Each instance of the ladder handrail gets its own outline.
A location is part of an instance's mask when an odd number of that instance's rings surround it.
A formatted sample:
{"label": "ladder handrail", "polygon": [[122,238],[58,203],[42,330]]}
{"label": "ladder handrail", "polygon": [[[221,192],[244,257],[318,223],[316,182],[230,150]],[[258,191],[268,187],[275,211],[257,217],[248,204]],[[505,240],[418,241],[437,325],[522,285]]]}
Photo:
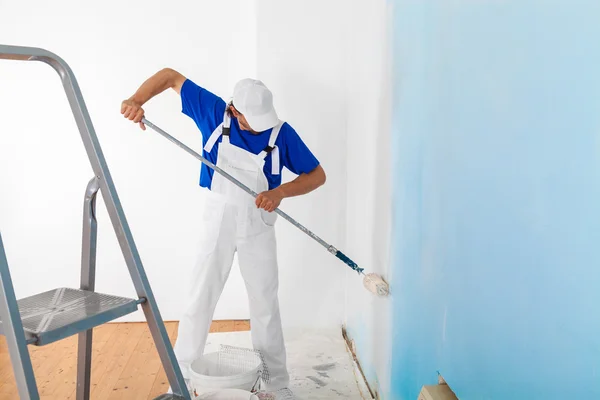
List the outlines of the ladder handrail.
{"label": "ladder handrail", "polygon": [[109,215],[136,290],[138,297],[147,300],[142,303],[143,310],[163,365],[170,368],[165,368],[169,381],[175,393],[183,395],[185,399],[189,399],[189,394],[169,340],[168,335],[158,308],[134,240],[106,162],[80,88],[73,72],[67,63],[59,56],[47,50],[39,48],[4,45],[0,44],[0,59],[24,61],[38,61],[46,63],[56,70],[60,77],[84,144],[90,162],[95,175],[99,180],[100,189]]}

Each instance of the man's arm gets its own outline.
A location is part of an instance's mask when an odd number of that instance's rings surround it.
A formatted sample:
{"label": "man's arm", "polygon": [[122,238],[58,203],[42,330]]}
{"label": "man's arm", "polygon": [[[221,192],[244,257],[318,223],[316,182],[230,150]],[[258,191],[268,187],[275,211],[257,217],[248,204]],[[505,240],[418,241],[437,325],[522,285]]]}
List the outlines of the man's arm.
{"label": "man's arm", "polygon": [[292,197],[306,194],[311,192],[324,184],[326,180],[326,175],[323,168],[319,165],[308,174],[302,174],[292,181],[284,184],[275,189],[259,194],[256,199],[255,203],[258,208],[262,208],[270,212],[274,211],[280,204],[284,198]]}
{"label": "man's arm", "polygon": [[122,102],[121,111],[125,118],[129,119],[135,123],[139,123],[141,128],[145,131],[145,126],[141,121],[144,116],[144,111],[142,107],[145,103],[155,96],[170,88],[175,90],[179,94],[182,86],[186,79],[181,73],[169,68],[165,68],[155,74],[144,82],[132,97]]}

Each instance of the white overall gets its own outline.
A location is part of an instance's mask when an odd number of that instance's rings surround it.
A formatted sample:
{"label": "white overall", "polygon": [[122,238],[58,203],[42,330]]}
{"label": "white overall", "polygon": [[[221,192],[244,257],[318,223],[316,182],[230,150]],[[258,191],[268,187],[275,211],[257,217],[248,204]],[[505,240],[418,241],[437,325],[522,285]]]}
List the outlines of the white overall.
{"label": "white overall", "polygon": [[[277,390],[288,386],[289,378],[286,366],[286,355],[278,299],[278,271],[274,225],[277,215],[257,208],[253,198],[215,171],[212,181],[211,190],[207,192],[207,202],[201,222],[201,238],[198,257],[190,282],[191,289],[188,295],[187,308],[180,322],[178,338],[174,350],[185,378],[189,378],[189,365],[203,354],[214,311],[231,269],[234,254],[237,250],[241,273],[248,291],[253,347],[263,353],[271,379],[268,390]],[[268,148],[256,155],[231,144],[229,140],[230,117],[226,112],[223,123],[212,134],[205,146],[205,150],[210,151],[221,135],[223,140],[219,145],[217,165],[258,193],[268,190],[268,182],[263,171],[264,161],[268,154],[272,156],[273,171],[279,173],[279,152],[275,145],[282,123],[273,128]]]}

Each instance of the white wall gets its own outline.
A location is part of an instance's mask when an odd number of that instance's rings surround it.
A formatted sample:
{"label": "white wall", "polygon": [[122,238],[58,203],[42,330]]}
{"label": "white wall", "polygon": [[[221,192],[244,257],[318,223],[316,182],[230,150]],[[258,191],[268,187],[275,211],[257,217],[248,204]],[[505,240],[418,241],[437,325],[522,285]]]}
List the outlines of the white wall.
{"label": "white wall", "polygon": [[[390,43],[391,7],[386,0],[360,0],[353,2],[346,18],[344,47],[346,56],[345,63],[347,114],[347,224],[346,235],[347,245],[358,263],[368,272],[375,272],[389,279],[390,265],[391,198],[391,68]],[[355,342],[359,359],[371,385],[385,399],[390,387],[391,311],[390,298],[381,299],[366,291],[362,285],[362,280],[355,273],[347,272],[346,280],[345,321],[349,335]]]}
{"label": "white wall", "polygon": [[[345,252],[369,272],[376,272],[389,278],[389,241],[391,226],[391,159],[390,155],[391,79],[388,22],[389,6],[385,0],[342,1],[324,1],[283,2],[272,0],[263,0],[258,3],[258,76],[274,88],[278,108],[283,116],[295,126],[321,160],[328,175],[328,182],[323,188],[306,198],[288,201],[287,209],[302,221],[312,222],[311,228]],[[389,391],[391,308],[389,299],[379,299],[365,290],[357,274],[285,224],[278,227],[283,234],[280,240],[291,252],[281,266],[297,270],[296,275],[287,275],[281,284],[285,291],[297,292],[302,297],[301,306],[314,311],[303,323],[339,328],[343,322],[355,341],[361,362],[372,384],[382,395]],[[283,310],[299,310],[297,303],[282,303]],[[306,207],[312,202],[317,207]]]}
{"label": "white wall", "polygon": [[[260,0],[258,4],[258,77],[273,89],[275,102],[281,118],[289,122],[298,132],[321,162],[328,176],[327,184],[310,195],[285,201],[284,209],[323,238],[341,249],[345,248],[346,154],[346,132],[343,65],[344,53],[341,45],[344,39],[338,14],[345,4],[342,0],[324,2],[313,0],[309,1],[283,2],[275,0]],[[325,249],[285,222],[279,222],[280,266],[285,273],[281,278],[282,306],[284,324],[291,325],[339,329],[343,320],[344,277],[346,266],[330,255]]]}
{"label": "white wall", "polygon": [[[0,1],[0,40],[3,44],[26,45],[46,48],[57,53],[70,63],[79,81],[147,272],[165,319],[179,319],[181,304],[181,293],[194,262],[199,228],[198,221],[203,198],[198,186],[199,162],[151,132],[143,133],[119,114],[120,102],[134,91],[142,81],[163,67],[170,66],[222,96],[228,96],[236,80],[256,73],[256,38],[252,3],[244,0],[210,1],[127,1],[84,2],[71,0],[61,2],[29,1]],[[58,77],[52,69],[43,64],[6,62],[0,63],[0,114],[2,121],[0,140],[0,223],[18,298],[60,286],[77,287],[79,281],[82,203],[85,186],[92,173]],[[133,296],[134,291],[103,205],[99,202],[99,226],[97,291]],[[182,114],[178,96],[171,92],[158,97],[147,105],[147,117],[196,148],[200,148],[200,136],[191,120]],[[233,273],[215,318],[243,318],[248,316],[245,291],[239,273]]]}

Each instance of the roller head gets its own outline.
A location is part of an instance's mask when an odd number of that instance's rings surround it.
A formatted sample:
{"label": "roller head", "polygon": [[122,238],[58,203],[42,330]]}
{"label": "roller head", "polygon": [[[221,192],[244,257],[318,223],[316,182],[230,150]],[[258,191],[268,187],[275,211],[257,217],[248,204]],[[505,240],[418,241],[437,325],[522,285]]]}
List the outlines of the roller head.
{"label": "roller head", "polygon": [[384,281],[382,277],[374,273],[370,273],[365,275],[363,282],[366,289],[375,294],[381,297],[389,296],[389,285]]}

